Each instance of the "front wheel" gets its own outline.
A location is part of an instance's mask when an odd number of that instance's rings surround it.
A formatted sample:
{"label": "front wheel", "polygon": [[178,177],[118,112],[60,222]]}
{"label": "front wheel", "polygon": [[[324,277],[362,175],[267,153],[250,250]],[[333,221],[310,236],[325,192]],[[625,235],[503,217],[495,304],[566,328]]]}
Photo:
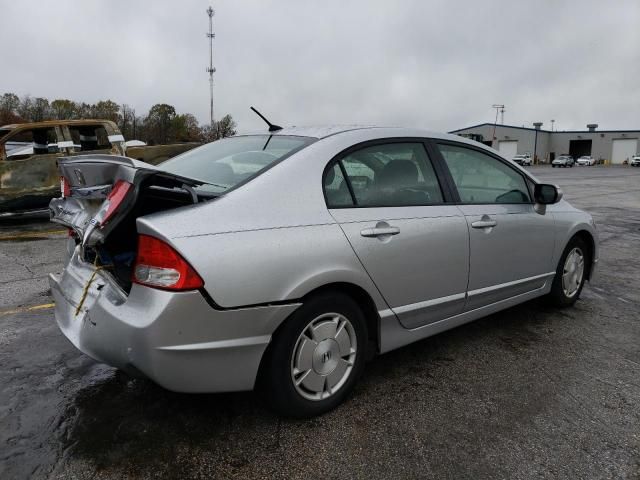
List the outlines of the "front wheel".
{"label": "front wheel", "polygon": [[553,304],[560,307],[565,307],[573,305],[579,297],[585,282],[586,277],[587,267],[591,261],[587,247],[584,240],[575,236],[566,247],[559,261],[549,297]]}
{"label": "front wheel", "polygon": [[327,412],[342,403],[354,387],[364,368],[367,344],[367,333],[364,315],[354,300],[338,292],[318,294],[308,300],[288,318],[274,338],[266,354],[265,364],[261,370],[260,386],[270,407],[281,415],[295,417],[311,417]]}

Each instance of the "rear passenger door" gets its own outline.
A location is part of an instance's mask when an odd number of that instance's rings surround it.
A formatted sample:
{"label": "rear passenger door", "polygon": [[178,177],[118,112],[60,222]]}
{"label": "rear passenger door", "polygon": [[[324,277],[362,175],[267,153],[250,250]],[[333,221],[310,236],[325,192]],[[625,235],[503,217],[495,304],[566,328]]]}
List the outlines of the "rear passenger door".
{"label": "rear passenger door", "polygon": [[450,173],[449,179],[457,192],[459,208],[464,214],[469,226],[470,246],[470,265],[467,306],[466,311],[542,288],[555,275],[552,260],[555,240],[553,215],[536,213],[531,196],[531,182],[516,167],[482,149],[468,145],[449,142],[438,142],[437,147]]}
{"label": "rear passenger door", "polygon": [[330,212],[339,224],[364,267],[403,326],[413,329],[463,312],[468,276],[468,235],[466,222],[458,207],[445,203],[445,195],[435,169],[427,153],[426,145],[421,140],[385,140],[354,147],[340,155],[329,164],[324,177],[325,195]]}

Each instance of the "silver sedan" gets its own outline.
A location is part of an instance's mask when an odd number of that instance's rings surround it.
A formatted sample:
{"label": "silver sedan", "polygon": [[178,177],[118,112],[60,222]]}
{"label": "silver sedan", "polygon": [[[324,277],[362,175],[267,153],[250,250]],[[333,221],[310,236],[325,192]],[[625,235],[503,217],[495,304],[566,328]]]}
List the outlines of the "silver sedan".
{"label": "silver sedan", "polygon": [[562,308],[575,303],[598,260],[597,234],[591,216],[567,204],[557,186],[544,184],[487,146],[456,136],[403,128],[326,128],[293,128],[223,139],[188,152],[156,167],[124,157],[90,155],[60,160],[63,196],[50,202],[52,220],[70,228],[68,263],[62,273],[50,275],[57,323],[70,341],[89,356],[133,374],[144,375],[168,389],[183,392],[216,392],[260,389],[268,403],[282,415],[313,416],[337,407],[347,396],[362,373],[367,359],[542,295]]}

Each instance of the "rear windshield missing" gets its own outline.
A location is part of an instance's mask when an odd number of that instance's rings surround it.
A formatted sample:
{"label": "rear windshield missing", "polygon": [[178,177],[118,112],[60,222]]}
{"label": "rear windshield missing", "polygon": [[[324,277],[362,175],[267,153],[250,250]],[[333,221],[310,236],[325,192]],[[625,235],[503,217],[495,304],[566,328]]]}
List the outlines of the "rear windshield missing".
{"label": "rear windshield missing", "polygon": [[221,193],[261,173],[283,158],[313,142],[313,138],[305,137],[270,135],[256,135],[232,137],[207,144],[166,161],[160,164],[159,168],[174,174],[202,181],[208,183],[199,188],[215,193]]}

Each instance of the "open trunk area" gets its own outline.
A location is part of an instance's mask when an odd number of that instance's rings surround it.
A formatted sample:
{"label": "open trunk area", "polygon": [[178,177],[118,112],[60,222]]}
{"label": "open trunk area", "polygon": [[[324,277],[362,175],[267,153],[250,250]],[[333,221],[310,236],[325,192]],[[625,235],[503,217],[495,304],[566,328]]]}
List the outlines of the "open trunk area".
{"label": "open trunk area", "polygon": [[106,237],[103,244],[98,244],[92,247],[86,246],[84,250],[84,260],[88,262],[103,266],[111,266],[108,270],[112,273],[122,288],[128,293],[131,287],[131,281],[137,246],[138,235],[136,228],[136,218],[158,212],[170,210],[189,205],[194,203],[190,193],[184,190],[163,188],[152,184],[148,186],[142,185],[136,201],[133,207]]}
{"label": "open trunk area", "polygon": [[110,271],[123,289],[129,293],[137,248],[138,236],[136,228],[136,219],[142,216],[186,206],[213,199],[215,195],[196,192],[195,188],[201,186],[203,182],[165,172],[151,165],[124,157],[90,155],[92,156],[63,158],[58,163],[61,175],[62,197],[52,200],[49,207],[52,221],[62,224],[70,229],[77,245],[81,245],[82,260]]}

